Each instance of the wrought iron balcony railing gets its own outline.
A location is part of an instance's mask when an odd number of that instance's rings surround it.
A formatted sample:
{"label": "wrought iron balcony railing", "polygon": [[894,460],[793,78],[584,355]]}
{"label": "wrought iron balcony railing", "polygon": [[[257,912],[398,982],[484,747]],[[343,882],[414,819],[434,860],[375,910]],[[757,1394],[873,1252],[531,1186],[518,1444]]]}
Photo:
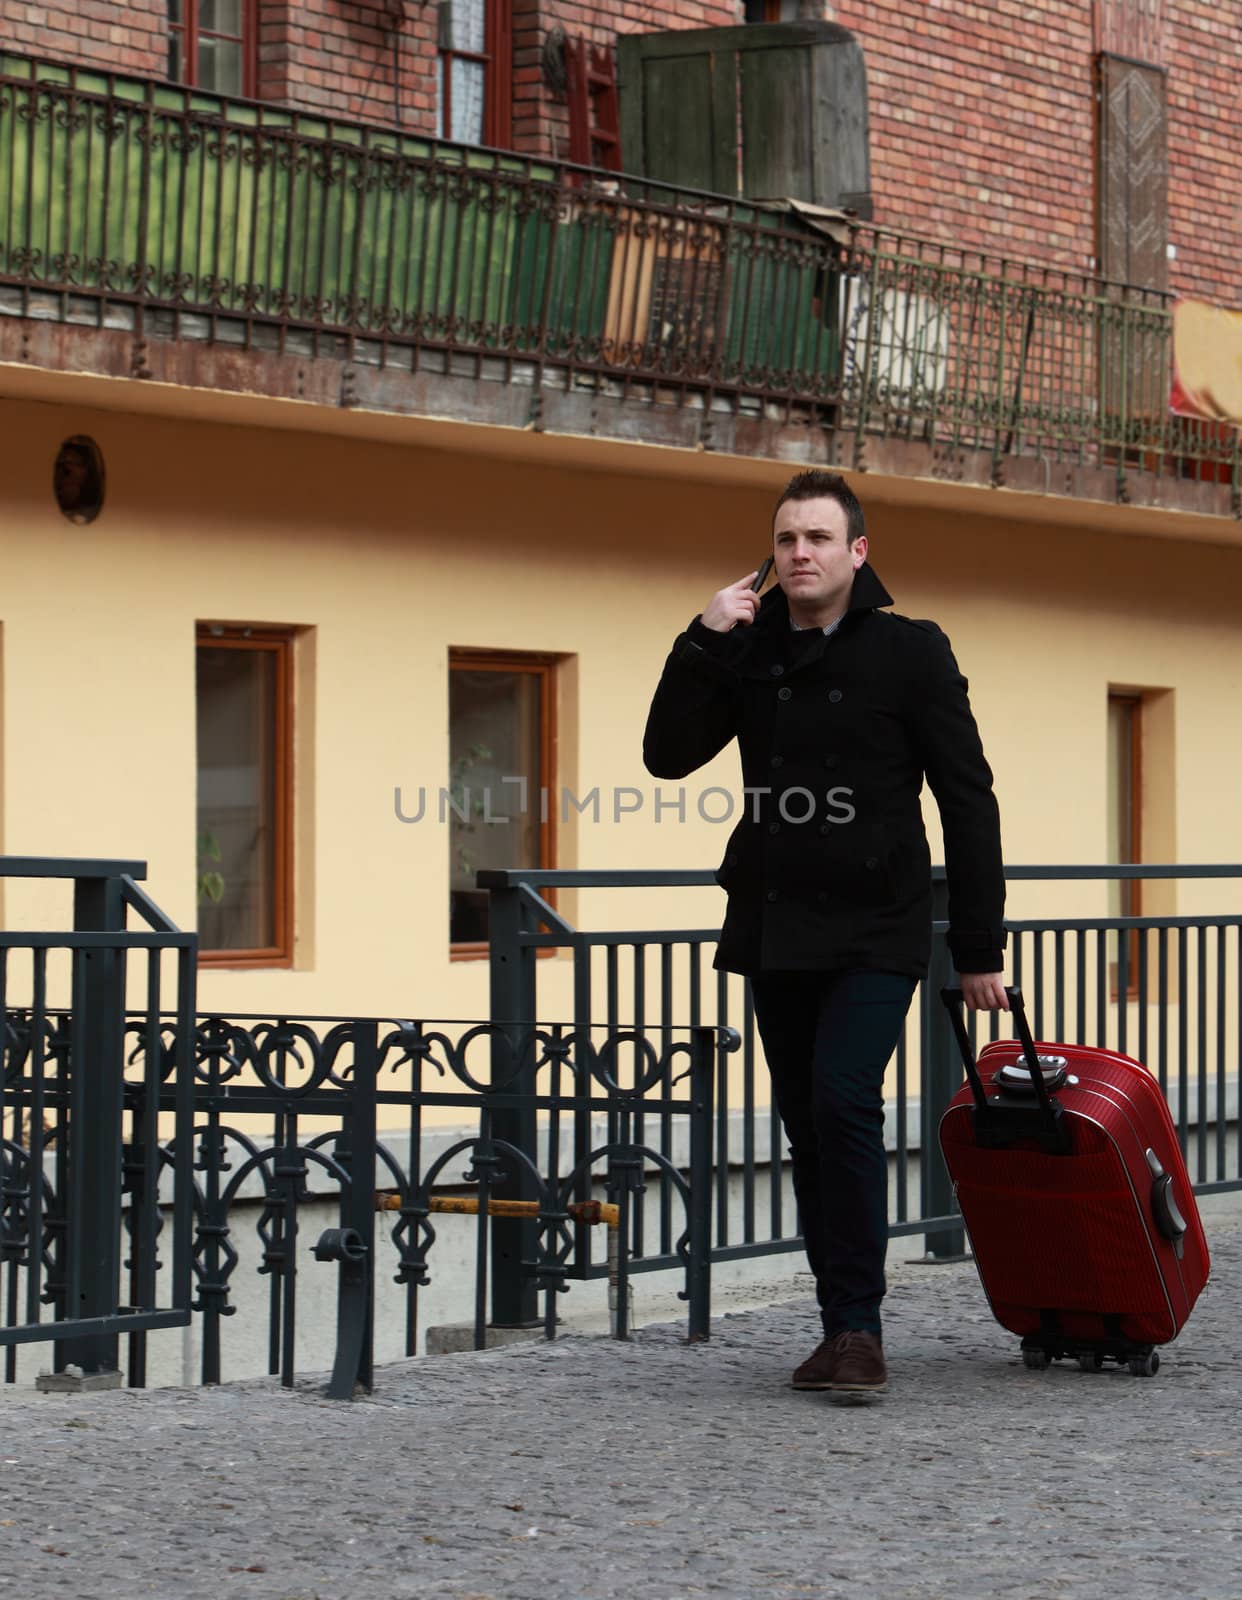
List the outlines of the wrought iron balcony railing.
{"label": "wrought iron balcony railing", "polygon": [[997,482],[1012,458],[1183,477],[1233,486],[1233,510],[1241,514],[1238,430],[1169,415],[1172,318],[1167,296],[860,226],[825,227],[790,207],[754,204],[312,116],[301,112],[0,53],[0,310],[168,336],[417,368],[435,351],[456,370],[635,399],[663,399],[780,420],[791,415],[853,436],[856,455],[871,438],[918,441],[945,451],[990,453]]}

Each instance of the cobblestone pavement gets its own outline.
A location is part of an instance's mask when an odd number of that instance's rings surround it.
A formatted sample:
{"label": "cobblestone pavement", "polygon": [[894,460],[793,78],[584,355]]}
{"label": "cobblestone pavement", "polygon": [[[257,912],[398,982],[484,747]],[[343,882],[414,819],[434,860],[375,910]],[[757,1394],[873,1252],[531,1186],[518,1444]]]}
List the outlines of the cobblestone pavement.
{"label": "cobblestone pavement", "polygon": [[905,1265],[910,1244],[896,1242],[885,1332],[893,1379],[883,1402],[851,1408],[787,1388],[789,1371],[816,1343],[816,1323],[806,1300],[720,1317],[709,1345],[683,1346],[676,1327],[647,1328],[630,1344],[585,1337],[383,1367],[372,1398],[334,1405],[311,1383],[291,1392],[254,1382],[217,1389],[5,1398],[0,1515],[0,1591],[32,1600],[413,1600],[680,1600],[698,1596],[1001,1600],[1237,1600],[1242,1597],[1241,1382],[1235,1352],[1242,1232],[1236,1217],[1208,1224],[1215,1260],[1213,1284],[1153,1380],[1118,1371],[1087,1375],[1069,1363],[1031,1374],[1017,1360],[1016,1341],[992,1323],[971,1267]]}

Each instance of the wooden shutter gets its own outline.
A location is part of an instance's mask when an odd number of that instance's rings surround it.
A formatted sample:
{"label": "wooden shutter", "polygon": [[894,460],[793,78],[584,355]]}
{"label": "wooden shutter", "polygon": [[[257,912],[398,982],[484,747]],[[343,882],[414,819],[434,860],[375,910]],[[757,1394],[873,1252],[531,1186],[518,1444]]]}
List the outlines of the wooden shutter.
{"label": "wooden shutter", "polygon": [[871,215],[865,61],[861,47],[850,31],[829,22],[790,23],[621,35],[617,49],[623,170],[675,185],[752,198],[792,198],[826,206],[849,205],[865,216]]}
{"label": "wooden shutter", "polygon": [[1104,54],[1099,59],[1098,233],[1101,276],[1114,282],[1163,291],[1167,286],[1167,125],[1165,75],[1161,68]]}

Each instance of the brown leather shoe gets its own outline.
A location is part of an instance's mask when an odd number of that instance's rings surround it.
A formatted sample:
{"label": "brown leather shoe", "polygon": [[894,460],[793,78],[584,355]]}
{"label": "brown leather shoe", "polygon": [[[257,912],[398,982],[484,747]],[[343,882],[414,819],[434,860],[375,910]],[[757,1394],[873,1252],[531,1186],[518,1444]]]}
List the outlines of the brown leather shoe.
{"label": "brown leather shoe", "polygon": [[832,1341],[825,1363],[831,1377],[825,1387],[840,1396],[862,1398],[886,1392],[887,1372],[880,1339],[866,1330],[845,1330]]}
{"label": "brown leather shoe", "polygon": [[801,1364],[793,1373],[791,1384],[794,1389],[823,1390],[831,1388],[836,1359],[836,1342],[825,1338],[808,1359]]}

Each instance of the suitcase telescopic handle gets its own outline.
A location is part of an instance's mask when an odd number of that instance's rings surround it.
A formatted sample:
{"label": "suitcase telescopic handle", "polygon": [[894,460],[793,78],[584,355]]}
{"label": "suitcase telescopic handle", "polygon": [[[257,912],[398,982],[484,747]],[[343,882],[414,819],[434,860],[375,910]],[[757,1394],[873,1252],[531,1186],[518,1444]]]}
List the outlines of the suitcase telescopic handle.
{"label": "suitcase telescopic handle", "polygon": [[[948,1012],[977,1108],[981,1116],[986,1117],[989,1109],[963,1013],[963,991],[958,985],[941,989],[941,998]],[[1010,1004],[1014,1025],[1041,1109],[1051,1121],[1054,1117],[1052,1102],[1028,1023],[1021,989],[1007,985],[1005,992]]]}

